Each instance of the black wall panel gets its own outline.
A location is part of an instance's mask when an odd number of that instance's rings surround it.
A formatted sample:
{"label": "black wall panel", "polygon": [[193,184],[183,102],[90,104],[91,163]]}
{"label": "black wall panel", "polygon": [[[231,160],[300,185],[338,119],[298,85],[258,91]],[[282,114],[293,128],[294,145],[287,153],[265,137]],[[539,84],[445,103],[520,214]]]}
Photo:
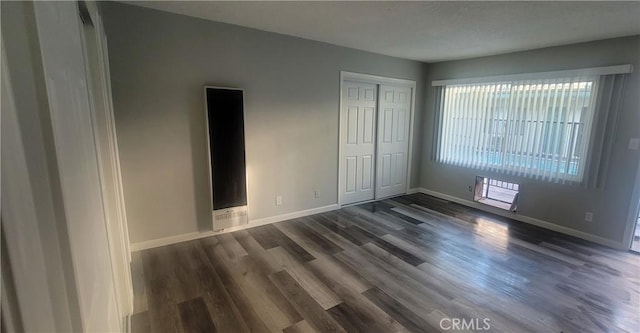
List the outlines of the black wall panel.
{"label": "black wall panel", "polygon": [[206,99],[208,119],[210,156],[211,162],[211,175],[213,194],[213,206],[214,210],[247,205],[246,180],[245,145],[243,109],[243,91],[235,89],[206,87]]}

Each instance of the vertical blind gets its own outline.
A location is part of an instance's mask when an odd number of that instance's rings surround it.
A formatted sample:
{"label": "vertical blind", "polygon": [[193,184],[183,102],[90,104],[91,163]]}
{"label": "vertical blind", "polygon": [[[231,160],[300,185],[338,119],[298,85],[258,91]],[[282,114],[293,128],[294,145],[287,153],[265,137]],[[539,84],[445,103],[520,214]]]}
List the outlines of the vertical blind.
{"label": "vertical blind", "polygon": [[525,80],[511,80],[496,82],[443,85],[439,87],[437,93],[439,108],[434,157],[442,163],[506,173],[543,180],[581,182],[585,173],[586,163],[593,122],[599,76],[575,76],[562,78]]}

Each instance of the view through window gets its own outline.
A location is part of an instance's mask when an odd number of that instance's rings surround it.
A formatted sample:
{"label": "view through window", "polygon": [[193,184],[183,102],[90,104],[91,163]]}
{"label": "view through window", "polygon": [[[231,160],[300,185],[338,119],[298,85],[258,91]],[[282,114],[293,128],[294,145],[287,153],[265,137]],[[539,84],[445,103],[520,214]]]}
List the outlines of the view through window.
{"label": "view through window", "polygon": [[509,172],[513,174],[549,180],[565,180],[580,181],[584,173],[588,145],[592,124],[597,78],[563,78],[556,79],[446,85],[442,90],[438,151],[437,158],[441,162],[469,167]]}

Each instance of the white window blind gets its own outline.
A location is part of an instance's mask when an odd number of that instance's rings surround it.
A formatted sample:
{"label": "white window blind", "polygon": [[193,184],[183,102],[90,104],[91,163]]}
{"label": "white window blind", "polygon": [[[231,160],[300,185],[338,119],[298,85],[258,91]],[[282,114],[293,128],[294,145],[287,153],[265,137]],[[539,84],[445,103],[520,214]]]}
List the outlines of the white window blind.
{"label": "white window blind", "polygon": [[585,171],[589,143],[594,116],[595,99],[597,94],[598,76],[581,76],[546,79],[522,79],[493,82],[454,84],[445,85],[440,88],[439,113],[435,157],[440,162],[467,167],[489,170],[551,181],[582,181]]}

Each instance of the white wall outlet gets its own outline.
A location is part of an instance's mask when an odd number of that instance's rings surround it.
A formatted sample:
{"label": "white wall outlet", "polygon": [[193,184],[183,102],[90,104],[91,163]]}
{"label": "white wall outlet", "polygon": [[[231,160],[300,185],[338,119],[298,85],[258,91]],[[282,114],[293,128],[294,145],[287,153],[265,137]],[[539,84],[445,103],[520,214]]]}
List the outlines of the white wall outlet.
{"label": "white wall outlet", "polygon": [[318,190],[314,190],[314,197],[317,198],[315,199],[320,198],[320,194]]}
{"label": "white wall outlet", "polygon": [[633,150],[638,150],[640,147],[640,138],[631,138],[629,142],[628,149]]}
{"label": "white wall outlet", "polygon": [[281,195],[277,195],[276,198],[276,206],[278,206],[282,205],[282,197]]}
{"label": "white wall outlet", "polygon": [[593,220],[593,213],[591,212],[586,212],[585,217],[585,221],[590,222],[594,221]]}

